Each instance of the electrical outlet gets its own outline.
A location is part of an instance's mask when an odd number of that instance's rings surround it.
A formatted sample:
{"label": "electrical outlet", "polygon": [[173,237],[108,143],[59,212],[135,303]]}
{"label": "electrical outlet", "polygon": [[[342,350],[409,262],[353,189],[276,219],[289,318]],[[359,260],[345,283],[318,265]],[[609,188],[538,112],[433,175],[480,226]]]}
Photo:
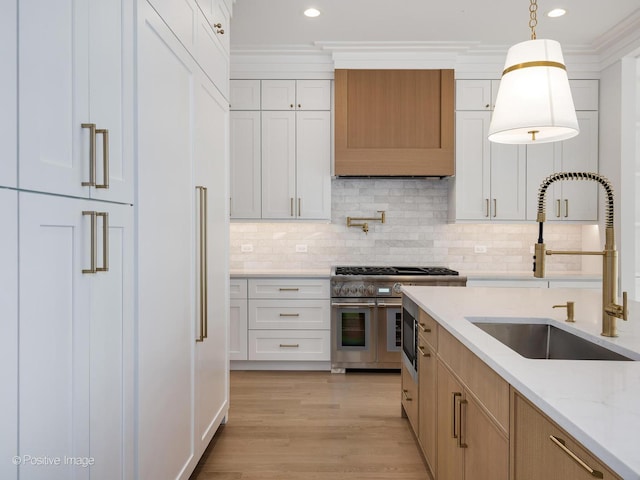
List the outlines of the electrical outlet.
{"label": "electrical outlet", "polygon": [[253,245],[251,244],[242,244],[241,247],[241,252],[244,253],[248,253],[253,252]]}
{"label": "electrical outlet", "polygon": [[307,253],[307,245],[305,244],[297,244],[295,247],[295,251],[298,253]]}
{"label": "electrical outlet", "polygon": [[483,245],[475,245],[474,248],[474,253],[480,254],[487,253],[487,247]]}

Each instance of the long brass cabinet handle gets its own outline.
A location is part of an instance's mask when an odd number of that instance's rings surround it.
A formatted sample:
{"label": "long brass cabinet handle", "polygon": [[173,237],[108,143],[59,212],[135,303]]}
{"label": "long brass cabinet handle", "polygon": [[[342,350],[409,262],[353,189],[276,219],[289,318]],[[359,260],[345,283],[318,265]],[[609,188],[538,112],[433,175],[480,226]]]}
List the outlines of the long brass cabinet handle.
{"label": "long brass cabinet handle", "polygon": [[199,272],[200,312],[200,332],[195,342],[202,342],[207,338],[208,308],[207,291],[208,293],[207,277],[208,263],[207,258],[208,254],[207,247],[207,188],[202,186],[195,186],[199,194],[199,255],[200,259],[199,266]]}
{"label": "long brass cabinet handle", "polygon": [[431,354],[425,351],[424,347],[422,346],[418,346],[418,349],[422,357],[431,357]]}
{"label": "long brass cabinet handle", "polygon": [[290,199],[290,216],[293,217],[294,215],[294,199],[292,196]]}
{"label": "long brass cabinet handle", "polygon": [[83,274],[93,274],[97,272],[96,264],[97,236],[97,227],[96,218],[97,212],[93,211],[83,211],[82,214],[84,216],[90,216],[90,222],[91,220],[90,229],[90,268],[81,270]]}
{"label": "long brass cabinet handle", "polygon": [[418,323],[418,326],[421,332],[426,333],[430,333],[431,331],[431,329],[426,327],[424,323]]}
{"label": "long brass cabinet handle", "polygon": [[412,401],[412,398],[410,397],[407,389],[403,389],[403,395],[405,400],[408,401]]}
{"label": "long brass cabinet handle", "polygon": [[[463,441],[463,426],[466,430],[466,406],[469,402],[465,399],[463,399],[458,403],[459,413],[459,423],[458,430],[459,428],[458,437],[458,448],[467,448],[467,444]],[[465,412],[465,416],[463,418],[463,412]]]}
{"label": "long brass cabinet handle", "polygon": [[485,217],[489,217],[490,213],[489,208],[489,200],[487,197],[485,200]]}
{"label": "long brass cabinet handle", "polygon": [[299,344],[280,344],[279,346],[282,348],[299,348]]}
{"label": "long brass cabinet handle", "polygon": [[279,316],[282,317],[298,317],[301,315],[298,313],[280,313]]}
{"label": "long brass cabinet handle", "polygon": [[82,123],[81,126],[83,129],[86,128],[90,130],[89,134],[90,136],[89,159],[89,181],[83,181],[82,186],[96,186],[96,125],[93,123]]}
{"label": "long brass cabinet handle", "polygon": [[563,440],[553,435],[550,435],[549,439],[564,452],[579,465],[589,473],[592,477],[601,479],[604,478],[602,472],[593,469],[568,448],[566,446],[566,442]]}
{"label": "long brass cabinet handle", "polygon": [[298,217],[302,216],[301,215],[301,199],[299,196],[298,201]]}
{"label": "long brass cabinet handle", "polygon": [[458,438],[457,417],[457,399],[462,396],[462,392],[452,392],[452,408],[451,412],[452,420],[452,438]]}
{"label": "long brass cabinet handle", "polygon": [[556,216],[558,219],[561,215],[560,208],[561,210],[561,204],[559,199],[557,200],[556,201]]}
{"label": "long brass cabinet handle", "polygon": [[102,272],[109,272],[109,212],[96,212],[96,217],[102,217],[103,227],[102,235],[103,241],[103,250],[102,267],[97,267],[95,271]]}
{"label": "long brass cabinet handle", "polygon": [[564,217],[567,218],[569,216],[568,213],[569,206],[568,199],[565,199],[565,213]]}
{"label": "long brass cabinet handle", "polygon": [[[110,160],[109,153],[109,129],[96,129],[95,132],[97,134],[101,134],[103,138],[103,172],[104,176],[102,184],[95,184],[95,176],[94,179],[94,184],[96,188],[107,189],[109,188],[109,164]],[[94,164],[95,166],[95,159]]]}
{"label": "long brass cabinet handle", "polygon": [[497,215],[497,200],[495,199],[493,199],[493,217],[495,218]]}
{"label": "long brass cabinet handle", "polygon": [[295,287],[297,288],[280,287],[279,290],[280,291],[295,291],[295,292],[299,291],[299,288]]}

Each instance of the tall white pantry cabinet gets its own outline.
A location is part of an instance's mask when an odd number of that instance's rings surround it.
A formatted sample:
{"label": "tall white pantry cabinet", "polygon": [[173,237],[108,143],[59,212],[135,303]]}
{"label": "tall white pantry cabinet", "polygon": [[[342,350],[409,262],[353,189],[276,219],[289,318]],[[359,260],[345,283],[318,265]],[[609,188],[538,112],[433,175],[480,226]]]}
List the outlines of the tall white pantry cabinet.
{"label": "tall white pantry cabinet", "polygon": [[[213,26],[221,12],[230,17],[230,0],[186,0],[163,21],[148,2],[81,0],[0,0],[0,157],[0,282],[0,479],[12,480],[188,478],[218,426],[226,416],[228,405],[228,225],[228,99],[228,39],[219,40]],[[199,25],[191,51],[186,51],[166,25]],[[219,55],[207,55],[206,74],[194,59],[216,47]],[[213,76],[211,58],[225,60]]]}

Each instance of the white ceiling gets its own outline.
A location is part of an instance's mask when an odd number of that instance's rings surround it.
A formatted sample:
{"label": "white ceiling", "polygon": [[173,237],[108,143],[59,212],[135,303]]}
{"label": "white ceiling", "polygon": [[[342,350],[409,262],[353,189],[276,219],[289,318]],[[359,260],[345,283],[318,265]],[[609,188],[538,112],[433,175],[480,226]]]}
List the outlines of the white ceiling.
{"label": "white ceiling", "polygon": [[[260,47],[272,50],[280,46],[312,46],[317,42],[476,42],[480,45],[495,46],[509,45],[529,39],[529,0],[493,0],[482,2],[475,0],[447,0],[443,1],[423,0],[236,0],[232,22],[231,48]],[[560,41],[564,48],[569,47],[596,49],[609,33],[640,18],[640,0],[538,0],[538,38],[549,38]],[[563,17],[553,19],[546,16],[546,12],[555,7],[564,7],[568,13]],[[323,14],[313,19],[302,16],[302,11],[311,6],[318,8]]]}

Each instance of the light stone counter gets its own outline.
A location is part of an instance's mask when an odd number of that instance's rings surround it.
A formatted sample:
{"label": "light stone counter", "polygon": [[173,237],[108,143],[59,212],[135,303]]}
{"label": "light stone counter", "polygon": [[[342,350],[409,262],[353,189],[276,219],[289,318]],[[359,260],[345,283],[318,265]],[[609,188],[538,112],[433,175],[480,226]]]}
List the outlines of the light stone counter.
{"label": "light stone counter", "polygon": [[330,278],[330,269],[326,269],[304,270],[297,270],[285,269],[279,270],[275,269],[253,270],[230,270],[230,277],[235,278],[284,278],[288,277],[303,278]]}
{"label": "light stone counter", "polygon": [[[640,433],[640,361],[635,362],[539,360],[524,358],[466,320],[472,317],[501,317],[505,319],[525,319],[532,322],[550,319],[555,326],[570,331],[632,358],[640,359],[640,302],[629,302],[629,322],[617,321],[619,337],[611,339],[600,336],[601,326],[601,295],[598,291],[577,289],[410,287],[403,287],[404,292],[460,341],[558,424],[578,440],[625,480],[640,480],[640,448],[637,438]],[[552,309],[553,304],[562,304],[569,300],[575,302],[575,324],[565,323],[566,309]]]}

